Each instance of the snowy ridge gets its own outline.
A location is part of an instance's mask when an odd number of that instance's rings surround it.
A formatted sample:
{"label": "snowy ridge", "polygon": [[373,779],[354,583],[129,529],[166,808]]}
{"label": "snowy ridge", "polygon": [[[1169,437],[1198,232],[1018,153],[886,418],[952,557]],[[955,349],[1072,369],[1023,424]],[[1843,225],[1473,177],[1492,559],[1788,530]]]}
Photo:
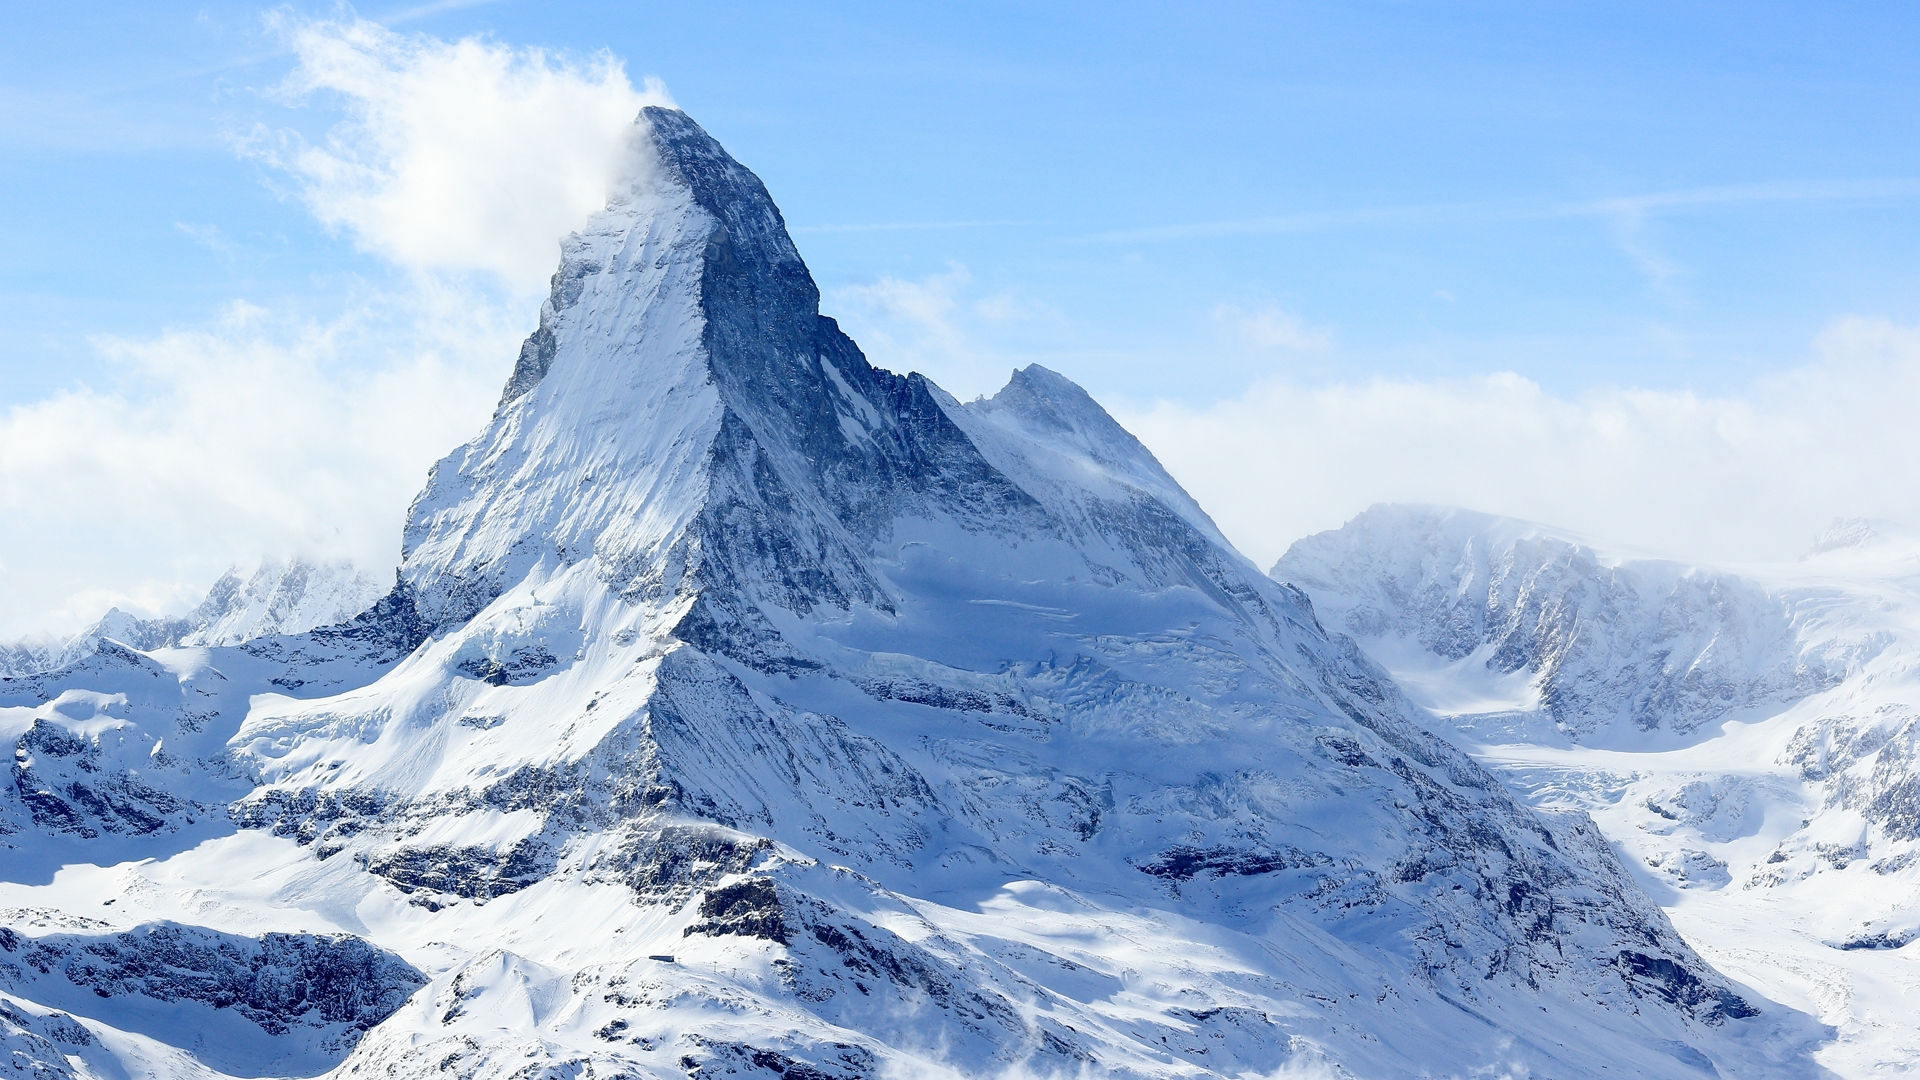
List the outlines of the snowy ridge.
{"label": "snowy ridge", "polygon": [[315,628],[343,624],[370,607],[389,587],[347,563],[317,563],[296,559],[281,563],[267,562],[243,579],[236,569],[230,570],[212,586],[206,599],[185,617],[188,628],[171,643],[186,646],[237,645],[264,636],[300,634]]}
{"label": "snowy ridge", "polygon": [[0,645],[0,677],[16,678],[54,671],[92,655],[104,640],[147,651],[174,646],[235,645],[270,635],[290,635],[347,622],[373,604],[389,588],[346,562],[318,563],[296,558],[281,562],[265,561],[248,575],[233,566],[216,581],[203,601],[185,616],[145,619],[111,608],[96,624],[64,641],[39,640]]}
{"label": "snowy ridge", "polygon": [[[1838,520],[1796,564],[1714,568],[1611,555],[1603,544],[1535,525],[1440,508],[1376,507],[1339,530],[1302,540],[1274,569],[1307,588],[1329,620],[1349,629],[1432,709],[1435,721],[1540,805],[1589,811],[1694,943],[1717,963],[1779,1000],[1794,1002],[1839,1029],[1820,1059],[1848,1076],[1910,1067],[1920,1050],[1904,1019],[1904,946],[1920,935],[1913,899],[1920,884],[1920,751],[1920,539],[1892,523]],[[1638,711],[1654,724],[1621,723]],[[1582,674],[1607,672],[1605,684]]]}
{"label": "snowy ridge", "polygon": [[0,683],[0,718],[22,747],[7,837],[23,868],[0,891],[25,907],[115,903],[122,916],[236,934],[350,934],[401,957],[430,980],[337,1065],[337,1076],[418,1076],[1243,1076],[1311,1068],[1367,1078],[1506,1067],[1544,1076],[1805,1075],[1812,1025],[1725,980],[1685,944],[1581,814],[1533,812],[1467,755],[1420,727],[1418,710],[1350,640],[1324,633],[1304,597],[1249,565],[1139,444],[1067,379],[1029,367],[991,399],[961,404],[923,378],[875,370],[830,319],[763,186],[682,113],[649,108],[638,127],[651,164],[565,245],[551,295],[487,428],[439,464],[410,512],[396,588],[347,624],[228,645],[110,652],[52,674]]}
{"label": "snowy ridge", "polygon": [[1590,746],[1645,747],[1654,731],[1684,739],[1719,721],[1757,709],[1778,708],[1837,683],[1877,646],[1871,636],[1820,633],[1821,595],[1779,592],[1743,576],[1668,561],[1612,555],[1585,539],[1527,523],[1447,508],[1375,506],[1339,530],[1300,540],[1277,562],[1272,575],[1308,590],[1326,623],[1366,641],[1375,653],[1407,658],[1424,654],[1460,669],[1443,680],[1452,688],[1480,679],[1483,700],[1501,706],[1481,712],[1436,702],[1460,724],[1497,731],[1503,724],[1549,730]]}
{"label": "snowy ridge", "polygon": [[353,937],[271,934],[253,938],[161,923],[122,930],[109,923],[42,910],[11,909],[0,913],[8,925],[0,929],[0,1046],[19,1075],[100,1079],[119,1076],[311,1075],[336,1065],[368,1029],[387,1019],[424,980],[416,970]]}

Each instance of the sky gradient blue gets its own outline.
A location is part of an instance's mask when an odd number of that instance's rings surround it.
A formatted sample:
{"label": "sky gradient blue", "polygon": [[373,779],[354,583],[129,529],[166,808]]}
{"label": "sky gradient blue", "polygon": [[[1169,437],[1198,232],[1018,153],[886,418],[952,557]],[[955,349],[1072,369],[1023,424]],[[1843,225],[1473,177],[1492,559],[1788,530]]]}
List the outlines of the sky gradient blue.
{"label": "sky gradient blue", "polygon": [[[1621,385],[1725,391],[1806,360],[1810,338],[1841,313],[1920,318],[1920,8],[1900,4],[1294,3],[1176,5],[698,5],[499,2],[358,13],[446,39],[475,34],[582,55],[606,48],[636,77],[658,75],[678,101],[769,184],[823,288],[923,277],[962,264],[977,295],[1011,294],[1045,315],[980,331],[1009,360],[1047,362],[1109,398],[1211,400],[1272,376],[1304,382],[1517,371],[1559,393]],[[0,407],[123,376],[101,362],[88,338],[206,322],[232,299],[325,312],[354,286],[392,272],[319,226],[268,169],[235,154],[232,138],[257,123],[321,132],[332,119],[323,106],[295,110],[261,96],[294,62],[253,4],[58,4],[16,0],[0,55]],[[1222,307],[1283,310],[1331,334],[1332,348],[1301,354],[1233,348],[1216,313]]]}

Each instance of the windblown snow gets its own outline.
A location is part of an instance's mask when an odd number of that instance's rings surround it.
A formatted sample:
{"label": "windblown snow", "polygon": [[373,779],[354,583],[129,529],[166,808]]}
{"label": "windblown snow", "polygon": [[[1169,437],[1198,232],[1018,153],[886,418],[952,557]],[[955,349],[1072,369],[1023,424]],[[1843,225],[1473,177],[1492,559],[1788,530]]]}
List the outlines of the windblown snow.
{"label": "windblown snow", "polygon": [[[830,319],[766,189],[684,114],[650,107],[636,128],[652,164],[565,244],[550,296],[486,428],[438,463],[409,513],[396,585],[346,612],[238,584],[189,629],[153,641],[102,632],[82,655],[0,682],[0,729],[15,746],[14,783],[0,792],[0,1031],[16,1071],[51,1077],[1007,1077],[1808,1076],[1826,1030],[1775,982],[1730,980],[1687,944],[1584,812],[1527,806],[1471,757],[1421,726],[1433,719],[1345,635],[1327,633],[1306,596],[1252,567],[1138,442],[1071,381],[1030,366],[992,398],[962,404],[925,379],[876,370]],[[1847,657],[1818,650],[1758,673],[1733,706],[1760,708],[1831,684]],[[1575,682],[1619,733],[1647,727],[1633,695],[1601,679]],[[1713,723],[1720,684],[1677,681],[1672,693],[1695,708],[1659,731]],[[1487,685],[1537,712],[1524,680]],[[1779,633],[1741,646],[1772,664]]]}

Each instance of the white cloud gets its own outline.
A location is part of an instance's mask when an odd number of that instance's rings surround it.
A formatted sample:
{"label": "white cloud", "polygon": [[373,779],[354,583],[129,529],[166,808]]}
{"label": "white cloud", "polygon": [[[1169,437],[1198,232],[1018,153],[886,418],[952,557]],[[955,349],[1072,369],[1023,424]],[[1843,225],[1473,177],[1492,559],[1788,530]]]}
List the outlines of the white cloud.
{"label": "white cloud", "polygon": [[1799,370],[1761,380],[1743,393],[1717,397],[1682,391],[1606,390],[1562,398],[1515,374],[1430,381],[1379,380],[1312,387],[1279,381],[1261,383],[1238,397],[1201,408],[1165,402],[1143,410],[1115,410],[1250,556],[1269,565],[1294,538],[1338,525],[1373,502],[1404,501],[1452,504],[1536,520],[1704,561],[1791,558],[1834,516],[1872,516],[1920,523],[1920,488],[1905,477],[1920,447],[1920,330],[1878,319],[1837,320],[1815,343],[1816,360]]}
{"label": "white cloud", "polygon": [[316,146],[289,132],[257,132],[244,148],[290,173],[311,211],[325,224],[346,229],[360,248],[411,269],[489,271],[518,293],[537,293],[554,268],[558,240],[604,204],[613,185],[639,165],[632,141],[634,120],[642,106],[673,104],[657,81],[634,90],[621,64],[607,53],[579,62],[473,38],[450,43],[427,36],[398,34],[373,22],[289,22],[282,26],[299,60],[278,91],[291,104],[319,96],[339,104],[345,116]]}
{"label": "white cloud", "polygon": [[0,500],[11,509],[0,557],[0,637],[78,629],[111,605],[152,614],[188,607],[225,566],[284,553],[349,558],[373,570],[395,565],[402,515],[432,461],[472,436],[494,402],[522,328],[502,322],[471,295],[425,285],[404,296],[366,298],[326,323],[236,303],[212,326],[169,331],[145,340],[101,339],[95,343],[135,389],[117,394],[78,388],[0,414]]}

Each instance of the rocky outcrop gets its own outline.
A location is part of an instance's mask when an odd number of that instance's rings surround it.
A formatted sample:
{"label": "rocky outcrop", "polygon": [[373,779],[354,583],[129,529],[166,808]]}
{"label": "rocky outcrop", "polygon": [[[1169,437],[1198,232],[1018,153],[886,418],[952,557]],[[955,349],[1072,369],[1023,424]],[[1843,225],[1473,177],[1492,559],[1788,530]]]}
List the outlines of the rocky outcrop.
{"label": "rocky outcrop", "polygon": [[426,979],[397,957],[350,935],[269,934],[251,937],[162,922],[115,933],[98,930],[28,934],[0,926],[0,990],[34,1004],[0,1008],[0,1026],[14,1045],[16,1068],[43,1075],[63,1075],[45,1054],[44,1038],[66,1055],[94,1046],[95,1038],[77,1016],[110,1032],[131,1032],[183,1051],[207,1054],[209,1041],[226,1039],[225,1045],[211,1051],[211,1065],[247,1077],[273,1062],[305,1076],[342,1059],[366,1032],[391,1016]]}

